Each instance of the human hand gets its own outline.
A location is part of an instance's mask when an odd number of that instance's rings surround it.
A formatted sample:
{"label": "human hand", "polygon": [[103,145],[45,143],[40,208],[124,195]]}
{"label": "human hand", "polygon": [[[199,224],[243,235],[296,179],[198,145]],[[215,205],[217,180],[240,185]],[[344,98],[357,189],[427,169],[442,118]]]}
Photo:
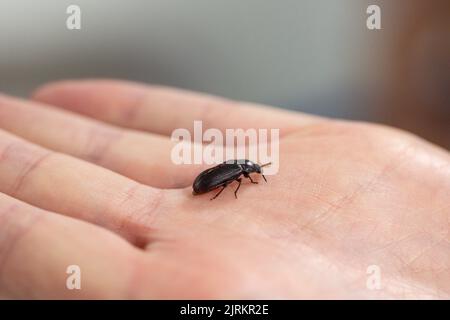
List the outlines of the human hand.
{"label": "human hand", "polygon": [[[391,298],[450,297],[450,157],[448,152],[407,133],[377,125],[331,120],[163,88],[116,81],[85,80],[60,82],[46,86],[36,92],[32,102],[5,96],[0,97],[0,297],[7,298]],[[194,120],[202,119],[206,128],[281,128],[279,174],[268,177],[269,183],[249,186],[243,183],[236,201],[232,191],[226,190],[215,201],[208,201],[213,194],[192,197],[191,182],[204,167],[172,164],[170,154],[173,144],[168,137],[174,128],[191,128]],[[67,290],[66,285],[66,267],[77,264],[81,269],[81,290]],[[367,288],[367,267],[377,265],[381,273],[381,290]]]}

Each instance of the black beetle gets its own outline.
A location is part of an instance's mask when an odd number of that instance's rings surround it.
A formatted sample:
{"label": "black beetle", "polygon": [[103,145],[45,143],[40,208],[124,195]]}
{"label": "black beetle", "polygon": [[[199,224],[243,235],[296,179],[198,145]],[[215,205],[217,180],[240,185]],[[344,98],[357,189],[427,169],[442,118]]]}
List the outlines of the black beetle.
{"label": "black beetle", "polygon": [[197,176],[193,184],[193,195],[204,194],[220,187],[222,188],[211,200],[212,200],[219,196],[222,191],[233,181],[237,181],[239,184],[234,193],[237,200],[237,192],[240,188],[242,175],[250,180],[254,184],[259,183],[252,180],[250,173],[260,173],[267,183],[266,177],[262,174],[262,167],[270,165],[270,163],[259,165],[249,160],[244,160],[230,160],[204,171]]}

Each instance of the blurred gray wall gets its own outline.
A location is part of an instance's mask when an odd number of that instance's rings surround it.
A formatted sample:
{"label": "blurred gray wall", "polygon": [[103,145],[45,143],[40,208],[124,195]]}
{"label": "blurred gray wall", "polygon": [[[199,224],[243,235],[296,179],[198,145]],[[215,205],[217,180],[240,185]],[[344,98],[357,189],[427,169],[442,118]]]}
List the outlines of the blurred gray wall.
{"label": "blurred gray wall", "polygon": [[[181,87],[238,99],[270,104],[312,113],[358,119],[373,119],[372,109],[382,88],[381,76],[384,70],[383,30],[374,32],[366,29],[366,1],[354,0],[283,0],[279,1],[243,0],[214,1],[210,0],[154,0],[148,1],[99,0],[39,0],[1,0],[0,5],[0,91],[25,97],[36,86],[48,81],[64,78],[93,77],[113,77]],[[66,8],[71,4],[80,5],[82,12],[82,29],[75,31],[66,29]]]}

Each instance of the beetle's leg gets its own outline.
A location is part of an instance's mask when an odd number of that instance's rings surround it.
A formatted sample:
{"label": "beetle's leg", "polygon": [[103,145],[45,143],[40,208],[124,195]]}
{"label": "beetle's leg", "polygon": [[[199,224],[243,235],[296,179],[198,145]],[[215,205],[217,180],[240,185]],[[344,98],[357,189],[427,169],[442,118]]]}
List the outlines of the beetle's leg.
{"label": "beetle's leg", "polygon": [[226,184],[224,185],[223,185],[222,189],[212,198],[209,200],[213,200],[218,197],[227,186],[227,184]]}
{"label": "beetle's leg", "polygon": [[266,183],[267,183],[267,181],[266,177],[262,174],[262,176]]}
{"label": "beetle's leg", "polygon": [[257,184],[259,183],[253,180],[252,179],[250,175],[248,174],[243,175],[251,181],[252,182],[250,183]]}
{"label": "beetle's leg", "polygon": [[237,200],[237,193],[241,185],[241,183],[242,179],[240,178],[236,179],[236,182],[237,180],[239,184],[238,186],[234,192],[235,197]]}

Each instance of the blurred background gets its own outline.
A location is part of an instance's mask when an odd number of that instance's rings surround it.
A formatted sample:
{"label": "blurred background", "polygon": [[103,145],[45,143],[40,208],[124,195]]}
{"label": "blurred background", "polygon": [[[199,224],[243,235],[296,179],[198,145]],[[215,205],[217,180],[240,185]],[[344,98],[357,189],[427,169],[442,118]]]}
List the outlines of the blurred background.
{"label": "blurred background", "polygon": [[[65,78],[112,77],[173,86],[327,116],[379,122],[407,129],[450,149],[450,0],[399,0],[393,1],[339,0],[229,0],[225,1],[199,0],[96,0],[1,0],[0,5],[0,92],[27,97],[36,86],[46,82]],[[66,9],[71,3],[81,7],[81,30],[68,30],[66,26]],[[366,26],[367,8],[371,3],[381,6],[381,30],[368,30]]]}

